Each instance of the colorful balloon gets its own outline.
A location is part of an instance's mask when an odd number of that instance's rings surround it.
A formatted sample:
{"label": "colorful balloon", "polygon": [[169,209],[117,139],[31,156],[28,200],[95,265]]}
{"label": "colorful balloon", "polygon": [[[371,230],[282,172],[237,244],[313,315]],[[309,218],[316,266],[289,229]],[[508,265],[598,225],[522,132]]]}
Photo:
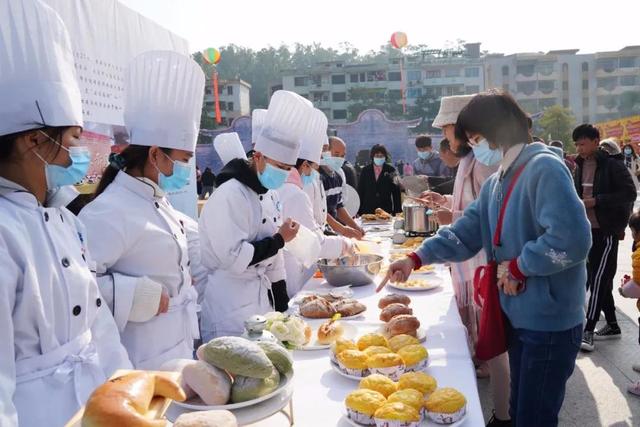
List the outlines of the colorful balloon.
{"label": "colorful balloon", "polygon": [[220,61],[221,57],[220,53],[217,49],[213,48],[208,48],[203,51],[202,54],[206,62],[210,64],[216,64]]}
{"label": "colorful balloon", "polygon": [[408,44],[408,41],[406,33],[402,32],[396,32],[392,34],[391,39],[391,45],[395,48],[400,49],[404,47]]}

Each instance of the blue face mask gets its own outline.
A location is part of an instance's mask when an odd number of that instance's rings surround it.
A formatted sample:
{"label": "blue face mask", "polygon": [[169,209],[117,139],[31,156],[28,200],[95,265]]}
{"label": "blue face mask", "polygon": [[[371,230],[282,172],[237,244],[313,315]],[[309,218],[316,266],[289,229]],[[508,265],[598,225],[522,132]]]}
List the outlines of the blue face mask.
{"label": "blue face mask", "polygon": [[302,180],[303,186],[305,186],[312,185],[314,181],[318,179],[318,177],[319,173],[314,169],[312,169],[310,175],[302,175]]}
{"label": "blue face mask", "polygon": [[339,171],[344,163],[345,159],[342,157],[325,156],[325,163],[332,169],[337,172]]}
{"label": "blue face mask", "polygon": [[158,168],[159,175],[158,180],[158,184],[162,190],[169,192],[173,191],[177,191],[185,187],[189,182],[191,175],[191,166],[186,163],[171,159],[167,154],[163,152],[167,158],[173,162],[173,172],[170,176],[164,175]]}
{"label": "blue face mask", "polygon": [[385,163],[386,159],[384,158],[380,158],[374,157],[373,161],[377,166],[381,166]]}
{"label": "blue face mask", "polygon": [[433,152],[423,151],[418,151],[417,153],[419,158],[423,160],[428,160],[432,158],[433,156]]}
{"label": "blue face mask", "polygon": [[633,152],[633,150],[631,149],[627,148],[624,150],[624,154],[628,156],[631,156]]}
{"label": "blue face mask", "polygon": [[491,149],[488,142],[485,138],[482,138],[477,144],[472,146],[473,153],[475,158],[482,164],[487,166],[491,166],[495,165],[501,161],[503,157],[503,152],[499,149]]}
{"label": "blue face mask", "polygon": [[43,159],[40,155],[36,154],[45,164],[45,173],[48,190],[53,190],[65,186],[77,184],[85,177],[90,165],[91,157],[89,150],[85,147],[74,146],[68,149],[55,140],[51,138],[43,132],[40,132],[52,141],[68,152],[72,162],[70,166],[65,167],[49,163]]}
{"label": "blue face mask", "polygon": [[266,163],[266,167],[262,173],[259,172],[258,175],[259,180],[264,187],[270,190],[275,190],[281,187],[286,181],[290,171],[283,170],[279,168],[273,167],[270,163]]}

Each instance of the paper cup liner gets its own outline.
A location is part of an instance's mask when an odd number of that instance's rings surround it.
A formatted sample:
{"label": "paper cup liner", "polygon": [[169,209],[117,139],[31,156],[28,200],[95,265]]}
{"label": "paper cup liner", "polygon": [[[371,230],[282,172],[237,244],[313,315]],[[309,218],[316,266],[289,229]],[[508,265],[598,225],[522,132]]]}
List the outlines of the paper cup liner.
{"label": "paper cup liner", "polygon": [[347,414],[348,418],[354,421],[359,424],[371,426],[375,425],[376,423],[372,417],[363,413],[354,410],[347,407]]}
{"label": "paper cup liner", "polygon": [[330,359],[334,364],[339,365],[339,362],[335,353],[334,354],[332,350],[330,353]]}
{"label": "paper cup liner", "polygon": [[435,412],[427,411],[428,418],[434,422],[440,424],[452,424],[460,420],[466,413],[466,403],[461,409],[455,412],[451,413],[447,413]]}
{"label": "paper cup liner", "polygon": [[388,420],[377,418],[375,418],[375,423],[376,427],[419,427],[421,421],[406,421],[392,420]]}
{"label": "paper cup liner", "polygon": [[389,367],[379,368],[371,368],[369,369],[372,374],[380,374],[385,376],[395,381],[398,381],[400,377],[405,371],[405,367],[401,365]]}
{"label": "paper cup liner", "polygon": [[429,363],[429,360],[430,359],[426,358],[416,364],[406,366],[405,369],[406,372],[412,372],[423,371],[428,367]]}

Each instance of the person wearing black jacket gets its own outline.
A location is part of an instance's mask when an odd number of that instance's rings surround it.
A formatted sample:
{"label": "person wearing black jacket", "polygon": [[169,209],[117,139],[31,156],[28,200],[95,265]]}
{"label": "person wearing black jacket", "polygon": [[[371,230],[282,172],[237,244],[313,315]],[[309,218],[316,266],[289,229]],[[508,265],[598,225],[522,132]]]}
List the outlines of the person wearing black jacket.
{"label": "person wearing black jacket", "polygon": [[402,212],[400,190],[397,181],[398,177],[396,169],[390,165],[388,152],[383,145],[375,145],[371,150],[370,154],[372,163],[364,167],[360,175],[358,189],[361,204],[360,205],[359,214],[373,214],[376,208],[380,208],[391,214]]}
{"label": "person wearing black jacket", "polygon": [[[631,176],[623,162],[615,156],[610,156],[606,151],[598,149],[600,138],[599,130],[590,124],[582,124],[572,131],[578,154],[576,161],[577,167],[575,175],[576,189],[585,206],[592,230],[592,246],[587,263],[588,273],[587,289],[591,292],[586,316],[587,320],[581,347],[584,351],[594,351],[594,340],[603,340],[621,337],[621,332],[617,322],[612,291],[617,265],[618,242],[622,238],[637,195]],[[594,332],[601,310],[605,313],[607,325]]]}
{"label": "person wearing black jacket", "polygon": [[353,165],[346,159],[341,168],[344,173],[346,180],[346,184],[356,189],[358,188],[357,184],[358,180],[357,174],[355,169]]}

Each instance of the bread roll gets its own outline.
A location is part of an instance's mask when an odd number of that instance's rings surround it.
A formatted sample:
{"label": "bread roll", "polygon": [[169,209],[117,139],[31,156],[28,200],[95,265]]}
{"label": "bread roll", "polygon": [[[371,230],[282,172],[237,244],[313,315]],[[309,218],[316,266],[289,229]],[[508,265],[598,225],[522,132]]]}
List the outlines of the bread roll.
{"label": "bread roll", "polygon": [[392,303],[383,309],[380,314],[380,320],[384,322],[389,322],[394,316],[402,314],[413,315],[413,310],[409,307],[403,304],[397,303]]}
{"label": "bread roll", "polygon": [[332,343],[341,338],[344,332],[344,329],[341,323],[337,321],[329,321],[322,324],[318,330],[318,343],[322,345],[327,345]]}
{"label": "bread roll", "polygon": [[156,375],[143,371],[137,371],[108,381],[97,388],[88,399],[82,419],[82,427],[109,427],[116,426],[139,427],[166,427],[166,420],[153,420],[145,417],[151,401],[156,394],[173,400],[182,401],[186,399],[185,394],[178,384],[172,380],[161,375]]}
{"label": "bread roll", "polygon": [[366,306],[356,300],[352,299],[345,299],[333,303],[334,308],[344,317],[354,316],[363,312],[366,310]]}
{"label": "bread roll", "polygon": [[215,410],[213,411],[204,411],[185,413],[179,416],[173,425],[173,427],[236,427],[238,426],[236,418],[230,411],[222,410]]}
{"label": "bread roll", "polygon": [[393,317],[387,324],[385,328],[387,333],[390,337],[396,335],[405,334],[415,336],[417,331],[420,326],[420,321],[415,317],[410,315],[402,314]]}
{"label": "bread roll", "polygon": [[231,389],[231,381],[229,375],[223,370],[216,368],[205,362],[198,361],[193,364],[187,365],[182,372],[183,378],[190,388],[194,390],[204,403],[208,405],[225,405],[229,400]]}
{"label": "bread roll", "polygon": [[322,298],[316,298],[304,304],[300,307],[300,312],[302,316],[309,318],[331,318],[337,312],[335,308],[329,302]]}
{"label": "bread roll", "polygon": [[196,396],[195,391],[190,388],[184,380],[182,372],[185,367],[196,363],[196,361],[192,359],[173,359],[166,362],[161,365],[159,370],[162,371],[177,372],[181,374],[180,385],[185,393],[187,400],[192,398]]}
{"label": "bread roll", "polygon": [[408,296],[399,294],[393,294],[393,293],[385,296],[379,300],[378,306],[380,309],[384,309],[387,306],[393,303],[398,303],[406,305],[410,305],[411,300]]}

